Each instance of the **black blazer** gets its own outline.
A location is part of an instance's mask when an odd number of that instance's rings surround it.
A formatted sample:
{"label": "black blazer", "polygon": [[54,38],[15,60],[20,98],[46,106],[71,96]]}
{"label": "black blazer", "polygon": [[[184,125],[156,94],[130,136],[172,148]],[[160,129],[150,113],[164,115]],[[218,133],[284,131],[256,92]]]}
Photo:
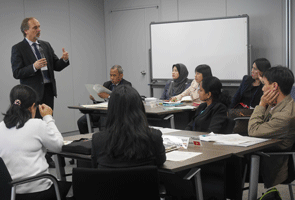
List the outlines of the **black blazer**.
{"label": "black blazer", "polygon": [[[112,81],[108,81],[104,83],[103,86],[107,88],[112,91]],[[125,84],[131,86],[133,85],[128,81],[127,81],[124,79],[122,79],[119,84],[120,85],[124,85]]]}
{"label": "black blazer", "polygon": [[[251,87],[251,86],[254,81],[254,80],[251,76],[245,75],[243,78],[242,82],[240,85],[240,86],[237,91],[233,97],[229,108],[236,108],[234,107],[238,105],[237,104],[241,103],[241,100],[244,94],[247,89],[247,88]],[[263,95],[263,93],[262,89],[263,85],[261,84],[260,84],[257,89],[255,93],[253,95],[251,101],[248,106],[250,106],[254,107],[259,104],[261,96]]]}
{"label": "black blazer", "polygon": [[[13,75],[14,79],[20,79],[20,83],[31,87],[38,93],[40,100],[43,96],[44,92],[44,88],[43,77],[40,69],[35,72],[33,68],[33,63],[37,60],[29,44],[25,38],[24,40],[20,42],[12,47],[11,60]],[[54,71],[60,71],[69,65],[69,61],[64,63],[63,59],[59,59],[55,54],[50,44],[46,41],[38,40],[42,49],[43,47],[45,58],[46,56],[48,70],[53,88],[53,96],[57,96],[56,82],[55,80]]]}
{"label": "black blazer", "polygon": [[103,131],[93,134],[92,139],[92,163],[94,167],[115,167],[119,168],[124,167],[133,167],[138,166],[149,165],[154,164],[159,166],[163,164],[166,160],[165,148],[163,144],[162,134],[160,130],[152,129],[150,130],[152,131],[151,138],[152,142],[154,146],[154,149],[155,155],[152,157],[140,160],[125,161],[123,156],[115,159],[112,158],[103,152],[104,145],[106,140],[106,136],[107,132]]}
{"label": "black blazer", "polygon": [[196,111],[194,116],[191,122],[190,122],[186,128],[186,130],[205,132],[223,133],[225,130],[227,126],[227,107],[223,104],[219,102],[217,103],[213,103],[209,106],[207,108],[207,104],[205,103],[200,104]]}

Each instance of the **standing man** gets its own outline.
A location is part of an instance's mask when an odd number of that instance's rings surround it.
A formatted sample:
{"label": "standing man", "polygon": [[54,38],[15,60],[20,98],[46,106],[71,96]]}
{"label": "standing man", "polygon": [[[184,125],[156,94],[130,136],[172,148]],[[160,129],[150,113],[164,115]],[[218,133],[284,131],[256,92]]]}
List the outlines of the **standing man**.
{"label": "standing man", "polygon": [[[45,104],[49,106],[53,109],[54,105],[54,95],[56,98],[57,94],[56,83],[54,75],[54,71],[60,71],[69,65],[69,57],[68,53],[62,48],[62,56],[60,59],[55,55],[54,51],[49,43],[45,41],[39,40],[40,34],[40,22],[35,18],[31,17],[23,19],[21,26],[21,31],[25,37],[24,40],[18,43],[12,47],[11,60],[13,75],[14,79],[20,79],[20,83],[31,87],[37,92],[40,105],[41,104]],[[46,158],[49,165],[49,167],[55,167],[55,165],[49,154],[46,154]],[[38,110],[35,117],[38,118],[42,118]]]}
{"label": "standing man", "polygon": [[[56,98],[57,94],[56,83],[54,75],[54,71],[60,71],[69,65],[69,57],[68,53],[62,48],[62,56],[60,59],[55,55],[54,51],[49,43],[45,41],[39,40],[41,30],[39,21],[35,18],[31,17],[32,18],[25,18],[22,22],[21,27],[21,31],[25,37],[23,41],[20,42],[12,47],[11,60],[13,75],[14,79],[20,79],[20,83],[31,87],[38,93],[40,104],[44,103],[49,106],[53,109],[54,105],[54,95]],[[39,112],[36,113],[36,118],[41,118]]]}
{"label": "standing man", "polygon": [[[119,85],[123,85],[125,84],[131,86],[132,86],[132,84],[124,79],[123,78],[123,70],[121,66],[119,65],[115,65],[111,68],[110,73],[110,80],[104,83],[103,86],[112,91]],[[85,115],[84,115],[78,119],[77,123],[80,133],[81,134],[85,134],[89,132],[87,125],[87,120]],[[90,114],[91,121],[94,122],[100,123],[100,128],[102,125],[102,123],[100,119],[100,115],[98,114]],[[104,92],[102,93],[98,93],[98,96],[104,99],[108,99],[110,96],[110,95]],[[90,94],[90,98],[93,102],[94,103],[100,103],[96,101],[95,100]]]}

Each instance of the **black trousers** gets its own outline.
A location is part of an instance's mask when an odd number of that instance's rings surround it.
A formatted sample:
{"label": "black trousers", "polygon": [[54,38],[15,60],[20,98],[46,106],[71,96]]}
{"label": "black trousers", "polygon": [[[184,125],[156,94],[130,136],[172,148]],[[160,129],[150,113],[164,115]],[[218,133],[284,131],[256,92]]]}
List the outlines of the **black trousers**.
{"label": "black trousers", "polygon": [[[40,102],[38,103],[43,104],[43,103],[51,107],[53,111],[54,107],[54,98],[53,87],[51,83],[46,83],[48,84],[44,84],[44,94]],[[37,108],[35,119],[36,118],[42,119],[41,115],[40,115],[38,107]]]}
{"label": "black trousers", "polygon": [[[106,117],[102,116],[99,114],[95,114],[95,112],[92,114],[90,114],[90,118],[92,123],[94,126],[94,127],[98,127],[101,131],[105,126],[106,120]],[[82,134],[86,134],[90,132],[88,129],[87,123],[87,119],[85,114],[78,119],[77,124],[81,135]]]}
{"label": "black trousers", "polygon": [[[56,195],[53,183],[52,186],[47,190],[33,193],[21,194],[16,194],[16,199],[19,200],[57,200]],[[62,200],[66,200],[66,196],[71,186],[71,183],[69,182],[60,181],[59,183],[58,181],[60,193]]]}
{"label": "black trousers", "polygon": [[[54,96],[53,87],[51,83],[46,83],[48,84],[44,84],[44,94],[40,102],[38,103],[43,104],[43,103],[51,107],[53,111],[54,105]],[[51,153],[47,153],[45,156],[47,161],[48,162],[52,161],[51,157],[52,155]],[[37,118],[42,119],[42,115],[41,117],[38,106],[37,108],[35,118]]]}

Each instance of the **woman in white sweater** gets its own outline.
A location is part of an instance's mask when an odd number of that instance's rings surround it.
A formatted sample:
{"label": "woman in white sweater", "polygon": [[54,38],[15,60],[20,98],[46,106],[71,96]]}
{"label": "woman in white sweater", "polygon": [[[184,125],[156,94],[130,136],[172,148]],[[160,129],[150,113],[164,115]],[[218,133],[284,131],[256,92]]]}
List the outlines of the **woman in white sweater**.
{"label": "woman in white sweater", "polygon": [[[49,173],[48,166],[45,156],[47,149],[53,152],[60,152],[63,144],[63,138],[56,126],[52,114],[52,109],[45,104],[39,105],[39,111],[44,120],[34,118],[37,110],[37,93],[31,88],[24,85],[17,85],[10,91],[10,102],[11,104],[6,113],[3,120],[0,124],[0,156],[4,161],[13,180],[29,177],[42,174]],[[51,181],[47,179],[43,179],[41,180],[21,185],[16,187],[17,199],[40,199],[45,200],[50,199],[56,199],[53,185]],[[65,196],[71,184],[70,183],[60,182],[61,195]]]}

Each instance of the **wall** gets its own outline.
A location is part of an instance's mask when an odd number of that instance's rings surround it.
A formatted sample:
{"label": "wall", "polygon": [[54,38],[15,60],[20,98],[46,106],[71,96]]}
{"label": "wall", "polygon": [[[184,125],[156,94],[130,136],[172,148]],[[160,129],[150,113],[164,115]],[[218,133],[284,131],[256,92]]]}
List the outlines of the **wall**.
{"label": "wall", "polygon": [[[143,58],[144,62],[140,62],[142,69],[149,71],[149,56],[148,51],[150,47],[149,38],[149,23],[153,21],[158,22],[166,21],[185,20],[222,17],[231,16],[235,16],[243,14],[248,14],[250,19],[250,42],[251,46],[250,63],[257,58],[262,57],[269,59],[272,65],[280,64],[285,66],[285,0],[193,0],[151,0],[147,1],[143,0],[110,0],[105,2],[105,14],[107,59],[108,67],[113,61],[113,57],[118,58],[117,54],[121,53],[125,46],[131,46],[138,43],[135,41],[145,41],[140,44],[144,50],[130,49],[132,51],[130,54]],[[130,82],[135,82],[139,74],[133,73],[138,67],[138,61],[133,63],[130,61],[131,57],[121,57],[115,61],[121,63],[128,63],[128,68],[132,69],[131,74],[125,74]],[[113,32],[114,22],[111,20],[114,16],[114,10],[122,14],[119,26],[124,27],[129,34],[120,35],[120,32]],[[137,36],[134,42],[129,39],[130,43],[125,42],[127,37],[134,37],[133,31],[143,23],[145,26],[145,33]],[[145,95],[149,96],[149,91],[146,89],[149,82],[149,72],[141,87],[136,84],[136,89],[143,91]],[[112,52],[113,45],[110,36],[122,38],[115,44],[120,48],[122,45],[121,52]],[[130,13],[134,13],[131,27],[129,18],[122,19]],[[156,89],[153,96],[160,97],[163,89]],[[294,69],[294,61],[292,61],[291,69]],[[170,69],[167,69],[167,73],[171,73]],[[192,74],[194,69],[189,69]],[[143,12],[145,17],[142,19]],[[294,11],[294,3],[292,6]],[[291,21],[294,25],[294,20]],[[291,43],[294,47],[294,42]],[[211,58],[214,59],[214,54]]]}
{"label": "wall", "polygon": [[76,0],[52,0],[48,1],[44,0],[0,0],[0,26],[2,27],[0,41],[1,46],[0,49],[1,70],[0,77],[1,91],[0,100],[0,109],[1,113],[5,113],[9,105],[9,93],[12,87],[20,82],[13,78],[10,61],[11,51],[11,47],[15,44],[23,40],[23,36],[20,30],[21,21],[26,17],[36,17],[39,21],[41,25],[41,39],[50,42],[57,56],[61,57],[63,48],[69,52],[70,58],[70,66],[65,69],[61,72],[56,72],[56,76],[58,92],[58,97],[55,101],[54,117],[58,127],[61,132],[65,132],[77,130],[76,120],[81,116],[79,111],[67,109],[67,105],[76,105],[86,103],[91,103],[89,99],[89,95],[84,85],[86,83],[100,83],[106,81],[106,61],[105,48],[104,11],[104,4],[103,0],[86,0],[82,1]]}

